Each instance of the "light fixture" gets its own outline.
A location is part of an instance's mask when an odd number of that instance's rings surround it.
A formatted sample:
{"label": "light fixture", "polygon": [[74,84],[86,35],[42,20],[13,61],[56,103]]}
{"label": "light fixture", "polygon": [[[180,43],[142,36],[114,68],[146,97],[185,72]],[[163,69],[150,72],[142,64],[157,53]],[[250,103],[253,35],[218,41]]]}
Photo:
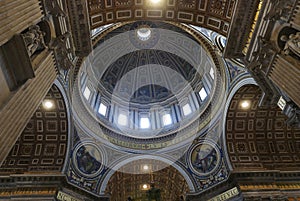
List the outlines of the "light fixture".
{"label": "light fixture", "polygon": [[46,100],[48,99],[44,100],[42,104],[44,108],[48,110],[53,108],[54,106],[54,104],[52,100]]}
{"label": "light fixture", "polygon": [[246,100],[244,101],[242,101],[241,106],[243,109],[248,109],[250,106],[250,102]]}
{"label": "light fixture", "polygon": [[156,4],[160,2],[162,0],[149,0],[153,3]]}
{"label": "light fixture", "polygon": [[147,189],[148,187],[147,183],[146,185],[145,183],[142,187],[144,188],[142,189]]}
{"label": "light fixture", "polygon": [[148,169],[149,171],[149,166],[148,165],[144,165],[143,168],[143,170],[147,171]]}

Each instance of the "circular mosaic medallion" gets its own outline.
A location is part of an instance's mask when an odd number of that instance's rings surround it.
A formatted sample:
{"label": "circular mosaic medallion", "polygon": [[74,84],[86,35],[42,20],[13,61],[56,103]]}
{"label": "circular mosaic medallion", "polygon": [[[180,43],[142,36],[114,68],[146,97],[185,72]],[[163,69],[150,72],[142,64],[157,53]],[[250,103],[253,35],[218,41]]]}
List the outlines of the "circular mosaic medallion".
{"label": "circular mosaic medallion", "polygon": [[189,161],[192,168],[196,173],[202,176],[210,175],[212,173],[219,167],[221,156],[220,151],[217,146],[209,142],[200,142],[193,147],[191,152],[190,153],[190,161]]}
{"label": "circular mosaic medallion", "polygon": [[73,160],[77,169],[79,170],[79,172],[88,177],[95,176],[100,173],[100,172],[102,168],[102,156],[101,152],[96,146],[96,145],[90,143],[86,143],[84,144],[80,144],[75,148],[73,156]]}

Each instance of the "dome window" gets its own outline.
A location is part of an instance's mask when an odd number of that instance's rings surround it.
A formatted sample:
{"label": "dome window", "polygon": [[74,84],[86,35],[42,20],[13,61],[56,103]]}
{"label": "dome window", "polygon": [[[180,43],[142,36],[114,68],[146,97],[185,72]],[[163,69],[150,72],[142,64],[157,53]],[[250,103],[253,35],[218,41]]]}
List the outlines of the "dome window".
{"label": "dome window", "polygon": [[191,107],[189,103],[188,103],[186,104],[182,107],[182,108],[184,116],[187,116],[192,113],[192,111]]}
{"label": "dome window", "polygon": [[163,122],[164,126],[167,126],[172,124],[173,123],[172,120],[171,116],[168,112],[167,114],[164,114],[163,117]]}
{"label": "dome window", "polygon": [[210,72],[209,73],[212,79],[214,79],[215,75],[214,74],[214,69],[212,68],[210,68]]}
{"label": "dome window", "polygon": [[107,106],[102,103],[101,102],[98,110],[98,113],[102,115],[102,116],[106,116],[107,110]]}
{"label": "dome window", "polygon": [[128,124],[128,117],[126,115],[121,113],[120,115],[119,113],[118,120],[118,124],[122,126],[127,126]]}
{"label": "dome window", "polygon": [[199,92],[200,97],[201,101],[204,101],[206,98],[207,97],[207,93],[204,87],[203,86]]}
{"label": "dome window", "polygon": [[141,117],[140,120],[140,128],[142,129],[146,129],[150,128],[150,121],[148,117]]}
{"label": "dome window", "polygon": [[86,100],[89,100],[91,93],[90,89],[87,87],[86,86],[83,94]]}

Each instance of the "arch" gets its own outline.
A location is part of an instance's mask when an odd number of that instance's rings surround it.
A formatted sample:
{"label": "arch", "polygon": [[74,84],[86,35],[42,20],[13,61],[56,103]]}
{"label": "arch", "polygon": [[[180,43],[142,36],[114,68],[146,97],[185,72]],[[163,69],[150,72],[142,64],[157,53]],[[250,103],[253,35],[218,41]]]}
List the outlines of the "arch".
{"label": "arch", "polygon": [[[231,165],[231,169],[236,172],[263,171],[297,171],[300,164],[298,154],[300,150],[300,144],[298,140],[300,137],[300,129],[292,128],[286,125],[286,117],[278,107],[261,107],[259,104],[261,98],[262,92],[258,86],[254,85],[244,85],[239,88],[231,99],[227,108],[226,118],[224,124],[226,149],[228,159]],[[249,102],[249,106],[243,108],[242,104],[245,100]]]}
{"label": "arch", "polygon": [[69,120],[66,107],[68,107],[59,88],[55,83],[54,83],[25,127],[22,133],[6,158],[0,169],[0,172],[4,174],[21,174],[33,172],[42,174],[46,173],[62,173],[64,169],[64,165],[67,159],[69,135]]}
{"label": "arch", "polygon": [[105,190],[110,179],[115,172],[122,167],[131,162],[142,159],[151,159],[161,161],[173,167],[178,171],[180,172],[180,173],[184,178],[188,185],[189,189],[191,193],[195,192],[195,187],[191,179],[186,171],[181,167],[173,161],[169,159],[165,158],[161,156],[146,155],[142,155],[140,156],[139,156],[128,158],[116,164],[113,169],[109,169],[111,170],[106,174],[104,179],[100,188],[100,194],[104,194],[105,192]]}
{"label": "arch", "polygon": [[46,18],[47,19],[45,19],[37,24],[40,27],[41,31],[45,33],[44,37],[44,41],[47,46],[49,46],[51,42],[51,41],[55,36],[55,29],[53,24],[50,20]]}
{"label": "arch", "polygon": [[62,172],[65,173],[67,169],[68,165],[68,161],[70,153],[71,149],[70,151],[72,137],[73,125],[71,119],[71,114],[70,101],[69,101],[67,93],[65,88],[63,85],[62,81],[58,78],[54,81],[54,83],[60,91],[61,94],[65,104],[67,116],[68,124],[68,137],[67,148],[65,156],[65,161],[64,165],[62,169]]}
{"label": "arch", "polygon": [[250,84],[256,85],[258,85],[257,84],[253,78],[248,74],[247,75],[245,75],[249,77],[241,77],[241,78],[232,88],[228,95],[224,110],[223,121],[222,132],[223,130],[222,137],[222,146],[224,150],[224,154],[226,162],[228,165],[230,170],[233,170],[231,163],[229,159],[228,152],[226,144],[226,123],[227,113],[232,99],[238,90],[242,87],[246,85],[252,85]]}

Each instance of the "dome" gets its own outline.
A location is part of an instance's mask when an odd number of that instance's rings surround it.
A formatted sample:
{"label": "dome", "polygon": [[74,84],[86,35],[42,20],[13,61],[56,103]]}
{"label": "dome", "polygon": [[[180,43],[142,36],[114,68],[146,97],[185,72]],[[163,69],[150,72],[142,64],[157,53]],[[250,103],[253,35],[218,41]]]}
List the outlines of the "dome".
{"label": "dome", "polygon": [[[220,69],[216,67],[214,59],[209,51],[210,47],[200,35],[196,35],[191,28],[162,22],[152,22],[142,21],[115,26],[98,40],[92,52],[83,63],[80,69],[78,83],[78,89],[83,107],[88,113],[88,124],[94,123],[94,127],[98,125],[101,131],[97,132],[90,130],[92,126],[86,126],[90,133],[114,143],[116,138],[118,146],[120,139],[130,142],[158,141],[163,142],[173,141],[187,132],[191,135],[195,135],[207,123],[211,113],[211,108],[220,92],[221,74]],[[81,113],[79,119],[86,120],[87,116],[83,117]],[[137,145],[137,149],[143,148]],[[187,139],[192,140],[192,136]]]}

